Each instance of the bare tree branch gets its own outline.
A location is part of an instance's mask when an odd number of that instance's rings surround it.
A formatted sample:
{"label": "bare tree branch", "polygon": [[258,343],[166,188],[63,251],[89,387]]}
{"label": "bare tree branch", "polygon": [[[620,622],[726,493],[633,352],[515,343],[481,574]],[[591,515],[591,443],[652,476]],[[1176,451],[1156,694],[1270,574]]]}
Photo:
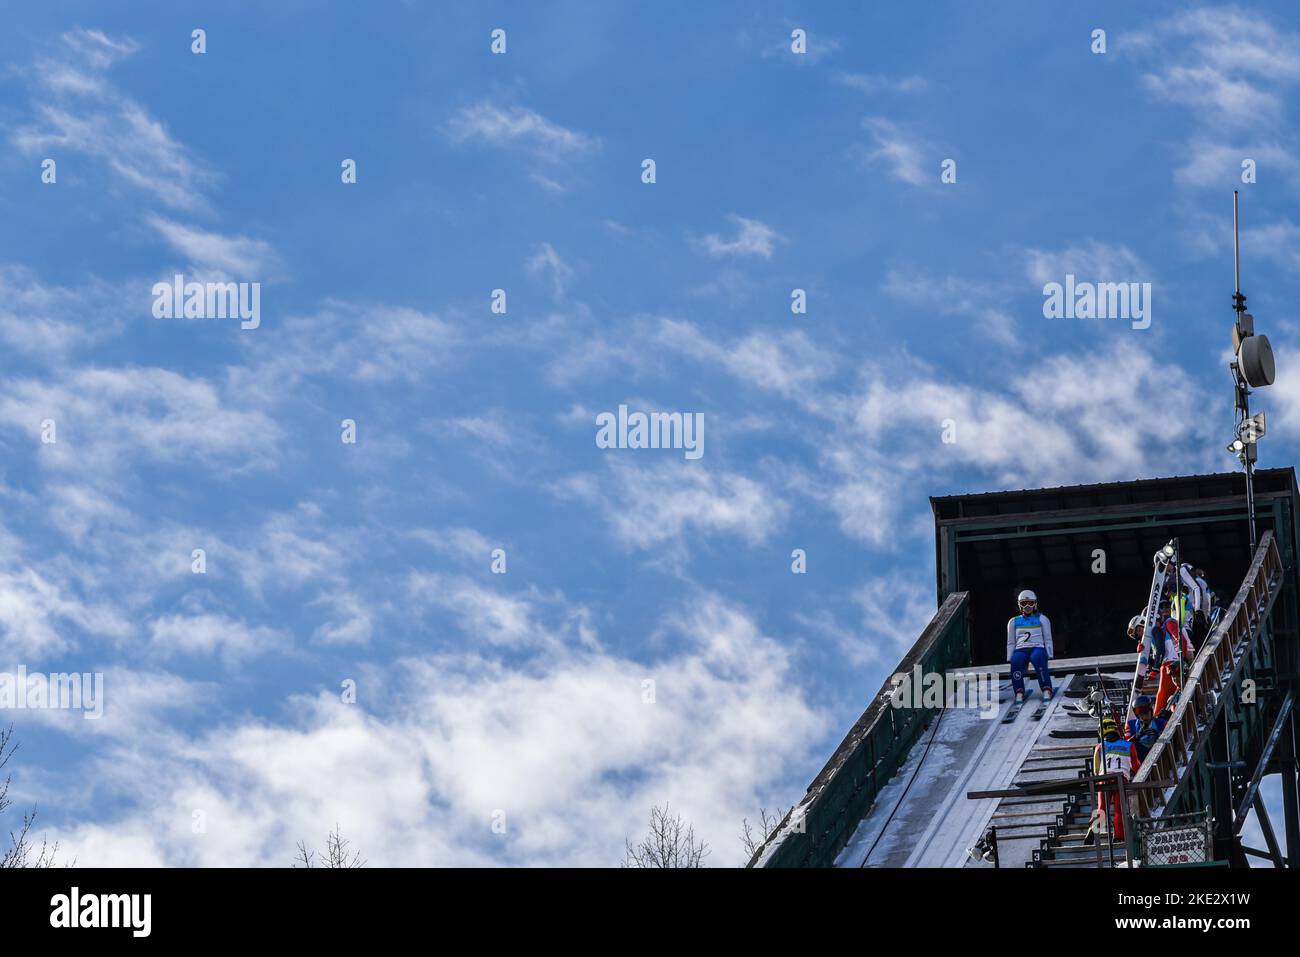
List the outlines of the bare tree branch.
{"label": "bare tree branch", "polygon": [[[37,846],[30,834],[36,819],[36,808],[30,812],[23,815],[18,831],[10,831],[10,846],[0,854],[0,869],[39,868],[49,868],[54,866],[58,843],[50,844],[43,837]],[[4,768],[18,748],[18,743],[14,737],[13,725],[0,730],[0,771]],[[12,775],[6,775],[0,786],[0,814],[12,805],[12,800],[8,795]]]}
{"label": "bare tree branch", "polygon": [[298,842],[298,853],[294,860],[292,867],[353,869],[364,867],[366,861],[362,859],[359,851],[349,853],[349,841],[342,837],[338,823],[327,835],[326,850],[322,853],[309,850],[303,840]]}
{"label": "bare tree branch", "polygon": [[779,809],[770,815],[765,808],[760,807],[760,817],[757,823],[757,829],[746,819],[742,819],[742,831],[740,839],[749,857],[752,858],[757,851],[772,835],[786,815],[793,810],[793,806],[785,811]]}
{"label": "bare tree branch", "polygon": [[686,824],[679,815],[670,815],[669,808],[666,803],[662,808],[656,806],[651,809],[650,829],[648,833],[635,847],[630,840],[625,841],[626,851],[621,866],[627,868],[703,868],[703,860],[710,852],[707,843],[697,840],[692,826]]}

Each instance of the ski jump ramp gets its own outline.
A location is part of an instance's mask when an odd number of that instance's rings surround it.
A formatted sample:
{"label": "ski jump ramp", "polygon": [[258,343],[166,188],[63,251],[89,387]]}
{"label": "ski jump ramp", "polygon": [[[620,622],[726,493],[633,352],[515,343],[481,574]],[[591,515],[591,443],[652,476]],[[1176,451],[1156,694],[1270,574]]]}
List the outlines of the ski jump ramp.
{"label": "ski jump ramp", "polygon": [[[1057,676],[1057,693],[1040,720],[1032,720],[1031,713],[1040,693],[1035,688],[1029,702],[1013,722],[1004,725],[1000,720],[1010,700],[1010,681],[999,682],[999,707],[991,718],[975,708],[956,708],[950,698],[921,743],[914,747],[896,775],[882,791],[834,862],[836,867],[990,867],[970,851],[998,816],[1000,866],[1022,866],[1031,860],[1032,853],[1060,808],[1060,797],[968,799],[968,792],[999,790],[1072,775],[1090,759],[1093,740],[1053,738],[1050,731],[1090,729],[1095,721],[1074,715],[1073,700],[1061,693],[1071,676]],[[1116,682],[1131,680],[1132,666],[1102,673]],[[1081,663],[1091,673],[1100,662]]]}
{"label": "ski jump ramp", "polygon": [[[994,824],[999,867],[1080,863],[1043,844],[1049,825],[1061,830],[1062,799],[1039,792],[972,799],[967,794],[1009,791],[1038,782],[1076,779],[1091,756],[1097,722],[1073,711],[1088,683],[1131,683],[1137,658],[1125,626],[1146,598],[1154,553],[1174,538],[1186,559],[1204,568],[1224,614],[1209,636],[1202,637],[1183,694],[1136,780],[1172,783],[1137,793],[1141,817],[1212,810],[1215,859],[1244,866],[1247,853],[1300,867],[1300,784],[1282,774],[1287,851],[1271,839],[1267,852],[1242,847],[1238,836],[1247,813],[1261,814],[1260,779],[1298,760],[1300,680],[1300,495],[1293,468],[1255,472],[1256,547],[1247,532],[1244,476],[1232,473],[934,498],[938,606],[935,615],[788,814],[751,857],[750,867],[990,867],[973,849]],[[1031,679],[1029,703],[1011,724],[1000,720],[1009,701],[1004,629],[1020,588],[1034,588],[1053,625],[1058,658],[1050,663],[1057,694],[1040,720],[1031,718],[1040,693]],[[920,705],[897,706],[898,677],[913,674],[941,677],[976,674],[997,678],[997,714],[955,705],[950,690]],[[1066,829],[1073,830],[1087,810],[1076,800],[1063,810]],[[1240,692],[1245,681],[1265,696],[1247,707]]]}

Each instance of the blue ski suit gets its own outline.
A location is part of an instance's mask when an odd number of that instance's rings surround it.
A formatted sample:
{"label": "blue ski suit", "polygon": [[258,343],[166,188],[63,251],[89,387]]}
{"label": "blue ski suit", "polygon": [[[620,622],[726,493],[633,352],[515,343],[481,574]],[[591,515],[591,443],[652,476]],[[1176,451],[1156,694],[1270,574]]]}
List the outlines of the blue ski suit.
{"label": "blue ski suit", "polygon": [[1047,661],[1053,654],[1053,641],[1050,621],[1046,615],[1037,614],[1029,616],[1019,615],[1009,620],[1007,627],[1007,653],[1010,666],[1013,691],[1021,694],[1024,690],[1024,678],[1029,664],[1033,665],[1036,679],[1044,693],[1053,690]]}

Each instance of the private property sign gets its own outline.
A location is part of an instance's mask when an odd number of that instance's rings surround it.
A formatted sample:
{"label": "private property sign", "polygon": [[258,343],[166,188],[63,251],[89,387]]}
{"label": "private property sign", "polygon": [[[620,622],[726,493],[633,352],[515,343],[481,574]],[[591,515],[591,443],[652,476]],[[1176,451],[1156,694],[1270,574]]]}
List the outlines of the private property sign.
{"label": "private property sign", "polygon": [[1145,866],[1156,866],[1178,864],[1203,863],[1212,860],[1210,836],[1208,823],[1148,830],[1143,834],[1143,852],[1142,859]]}

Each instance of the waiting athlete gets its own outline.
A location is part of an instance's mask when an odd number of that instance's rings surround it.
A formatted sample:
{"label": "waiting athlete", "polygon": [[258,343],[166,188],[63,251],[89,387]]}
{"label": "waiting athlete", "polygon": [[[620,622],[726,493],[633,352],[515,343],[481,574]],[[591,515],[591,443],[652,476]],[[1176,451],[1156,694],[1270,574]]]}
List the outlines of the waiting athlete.
{"label": "waiting athlete", "polygon": [[[1116,723],[1111,717],[1102,719],[1100,730],[1102,739],[1094,749],[1093,769],[1095,775],[1119,774],[1127,784],[1139,768],[1139,759],[1133,742],[1120,737]],[[1103,828],[1109,815],[1113,826],[1113,837],[1117,840],[1124,840],[1124,827],[1122,810],[1115,791],[1106,791],[1098,795],[1098,807],[1100,822]]]}
{"label": "waiting athlete", "polygon": [[1126,723],[1126,738],[1133,743],[1139,762],[1144,760],[1165,726],[1168,715],[1167,711],[1159,715],[1153,714],[1153,701],[1149,695],[1141,695],[1136,699],[1134,710],[1136,717],[1129,719]]}
{"label": "waiting athlete", "polygon": [[[1170,627],[1167,612],[1168,603],[1162,600],[1159,605],[1154,625],[1148,629],[1145,614],[1136,615],[1129,621],[1128,636],[1137,642],[1135,650],[1139,653],[1139,666],[1140,684],[1144,685],[1159,678],[1159,672],[1165,649],[1166,628]],[[1173,622],[1172,627],[1176,629],[1177,625]]]}
{"label": "waiting athlete", "polygon": [[1050,619],[1039,613],[1036,595],[1032,590],[1022,590],[1017,597],[1020,614],[1009,620],[1007,627],[1007,652],[1016,704],[1022,704],[1025,696],[1024,677],[1029,664],[1033,665],[1036,678],[1040,686],[1044,703],[1051,700],[1053,692],[1048,662],[1053,655],[1053,642]]}
{"label": "waiting athlete", "polygon": [[1138,643],[1135,650],[1140,654],[1139,662],[1141,667],[1144,680],[1147,672],[1153,667],[1152,663],[1155,658],[1154,645],[1145,627],[1145,614],[1133,615],[1128,624],[1127,631],[1128,637]]}
{"label": "waiting athlete", "polygon": [[1152,639],[1157,642],[1161,653],[1160,676],[1155,703],[1155,713],[1161,713],[1180,686],[1180,660],[1190,663],[1194,657],[1193,649],[1186,636],[1180,631],[1177,621],[1169,615],[1170,605],[1168,601],[1160,601],[1158,622],[1152,630]]}
{"label": "waiting athlete", "polygon": [[1180,633],[1190,639],[1192,633],[1195,608],[1199,601],[1190,565],[1183,565],[1180,569],[1180,581],[1173,586],[1169,595],[1172,618],[1177,622]]}
{"label": "waiting athlete", "polygon": [[1191,638],[1194,644],[1202,643],[1209,635],[1209,619],[1211,615],[1213,600],[1204,569],[1199,567],[1193,570],[1193,577],[1197,586],[1198,605],[1194,614],[1194,621],[1196,625]]}

